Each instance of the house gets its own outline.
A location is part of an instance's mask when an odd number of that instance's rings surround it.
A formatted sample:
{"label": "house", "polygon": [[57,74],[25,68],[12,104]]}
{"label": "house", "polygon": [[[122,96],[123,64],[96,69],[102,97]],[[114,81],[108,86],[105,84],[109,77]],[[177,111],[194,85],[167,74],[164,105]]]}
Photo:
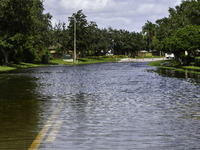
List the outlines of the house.
{"label": "house", "polygon": [[55,46],[50,46],[49,49],[49,53],[55,58],[62,58],[62,53],[60,53],[56,51],[57,47]]}

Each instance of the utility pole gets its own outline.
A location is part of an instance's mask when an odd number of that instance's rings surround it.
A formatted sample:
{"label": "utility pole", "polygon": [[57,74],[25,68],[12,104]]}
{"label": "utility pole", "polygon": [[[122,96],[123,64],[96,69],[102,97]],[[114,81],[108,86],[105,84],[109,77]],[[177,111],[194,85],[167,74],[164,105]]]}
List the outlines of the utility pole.
{"label": "utility pole", "polygon": [[74,15],[74,64],[76,64],[76,23],[77,21]]}
{"label": "utility pole", "polygon": [[115,45],[114,40],[113,38],[112,43],[113,54],[113,56],[115,52],[114,51],[114,43]]}

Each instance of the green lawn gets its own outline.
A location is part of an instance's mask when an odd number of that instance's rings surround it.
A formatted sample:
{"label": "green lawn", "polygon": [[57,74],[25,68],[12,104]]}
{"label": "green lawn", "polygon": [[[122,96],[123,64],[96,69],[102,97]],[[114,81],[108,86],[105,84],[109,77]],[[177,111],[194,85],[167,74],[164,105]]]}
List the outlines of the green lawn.
{"label": "green lawn", "polygon": [[[120,59],[126,57],[124,56],[90,56],[92,57],[83,58],[79,58],[76,64],[75,65],[88,64],[101,63],[112,62],[116,62],[120,60]],[[53,59],[55,60],[51,60],[50,63],[53,64],[58,64],[69,65],[73,65],[75,64],[72,62],[67,62],[62,60],[64,59]]]}
{"label": "green lawn", "polygon": [[10,71],[11,70],[15,70],[16,68],[5,66],[0,66],[0,72]]}
{"label": "green lawn", "polygon": [[[129,56],[118,55],[116,56],[92,56],[85,58],[79,58],[77,64],[76,62],[76,66],[78,63],[78,65],[83,64],[90,64],[99,63],[114,62],[120,61],[123,58],[129,58]],[[49,61],[53,64],[61,64],[65,65],[65,64],[69,65],[73,65],[75,63],[71,62],[66,62],[61,59],[56,59]],[[154,56],[154,58],[163,58],[159,56],[158,56]],[[152,56],[147,57],[149,56],[145,57],[144,58],[152,58]],[[138,59],[142,59],[143,57],[137,57]],[[131,58],[136,58],[132,56],[131,56]]]}
{"label": "green lawn", "polygon": [[[123,58],[128,58],[128,56],[89,56],[91,57],[83,58],[79,58],[76,64],[72,63],[74,62],[67,62],[62,60],[64,59],[55,59],[50,61],[50,65],[74,65],[91,64],[98,63],[115,62],[119,61]],[[12,70],[22,68],[27,68],[43,66],[45,64],[37,64],[25,63],[21,63],[19,64],[11,64],[8,66],[0,66],[0,72],[3,72]],[[162,66],[160,64],[165,62],[169,60],[165,60],[163,61],[157,61],[149,63],[148,65],[152,66],[161,67],[159,68],[173,69],[179,71],[186,71],[186,69],[191,70],[189,71],[194,72],[194,70],[200,70],[200,67],[189,66],[185,66],[181,68],[170,67]],[[200,73],[196,71],[199,75]],[[147,58],[149,57],[144,57]]]}
{"label": "green lawn", "polygon": [[174,67],[162,66],[161,64],[170,60],[165,60],[163,61],[159,61],[151,62],[147,65],[151,66],[160,67],[158,68],[172,69],[177,71],[188,72],[198,74],[200,74],[199,70],[200,72],[200,67],[194,66],[188,66]]}
{"label": "green lawn", "polygon": [[42,64],[38,64],[26,63],[22,63],[18,64],[11,64],[8,66],[0,66],[0,72],[10,71],[13,70],[23,68],[28,68],[35,67],[44,66]]}
{"label": "green lawn", "polygon": [[[57,59],[51,60],[49,65],[73,65],[90,64],[98,63],[115,62],[121,60],[119,59],[126,57],[124,56],[98,56],[100,57],[96,56],[90,56],[92,57],[84,58],[79,58],[76,64],[72,63],[74,62],[67,62],[62,60],[64,59]],[[39,64],[25,63],[21,63],[19,64],[11,64],[8,66],[0,66],[0,72],[2,72],[18,69],[23,68],[27,68],[43,66],[45,64]]]}
{"label": "green lawn", "polygon": [[200,72],[200,67],[194,66],[183,66],[182,68],[190,70],[199,70]]}

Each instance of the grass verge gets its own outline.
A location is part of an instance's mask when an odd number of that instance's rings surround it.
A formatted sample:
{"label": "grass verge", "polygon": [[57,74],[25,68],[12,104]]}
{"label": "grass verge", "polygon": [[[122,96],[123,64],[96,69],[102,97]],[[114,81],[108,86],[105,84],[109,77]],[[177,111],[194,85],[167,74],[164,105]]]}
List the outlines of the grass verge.
{"label": "grass verge", "polygon": [[15,70],[17,68],[5,66],[0,66],[0,72],[10,71],[11,70]]}
{"label": "grass verge", "polygon": [[[119,59],[126,57],[124,56],[90,56],[92,57],[84,58],[79,58],[76,64],[72,63],[74,62],[67,62],[62,60],[64,59],[57,59],[51,60],[49,65],[73,65],[90,64],[98,63],[115,62],[121,60]],[[18,64],[11,64],[8,66],[0,66],[0,72],[4,72],[14,70],[16,69],[29,68],[43,66],[45,65],[43,64],[39,64],[25,63],[22,63]]]}
{"label": "grass verge", "polygon": [[[128,58],[128,56],[119,55],[117,56],[92,56],[85,58],[79,58],[76,64],[72,63],[74,62],[67,62],[62,60],[64,59],[55,59],[50,61],[50,65],[74,65],[91,64],[100,63],[115,62],[119,61],[123,58]],[[28,68],[35,67],[44,66],[44,64],[39,64],[25,63],[22,63],[18,64],[11,64],[8,66],[0,66],[0,72],[4,72],[12,70],[24,68]],[[157,63],[159,62],[153,62],[151,63],[155,63],[157,64],[151,64],[154,66],[160,65],[158,64]],[[151,57],[143,57],[146,58],[153,58]],[[137,57],[140,58],[144,58],[142,57]],[[158,57],[153,57],[156,58]]]}
{"label": "grass verge", "polygon": [[[75,65],[90,64],[100,63],[115,62],[119,61],[121,58],[125,58],[121,56],[90,56],[92,57],[84,58],[80,58],[78,59],[76,64]],[[64,59],[53,59],[55,60],[51,60],[50,63],[53,64],[69,65],[73,65],[75,64],[72,62],[67,62],[62,60]]]}
{"label": "grass verge", "polygon": [[17,69],[28,68],[36,67],[43,66],[42,64],[37,64],[27,63],[23,63],[23,62],[19,64],[9,64],[9,66],[0,66],[0,72],[4,72],[13,70]]}
{"label": "grass verge", "polygon": [[161,68],[170,69],[177,71],[185,72],[197,74],[200,74],[200,67],[194,66],[183,66],[179,67],[167,66],[163,66],[162,64],[167,62],[171,60],[165,60],[163,61],[159,61],[151,62],[147,65],[150,66],[152,66]]}

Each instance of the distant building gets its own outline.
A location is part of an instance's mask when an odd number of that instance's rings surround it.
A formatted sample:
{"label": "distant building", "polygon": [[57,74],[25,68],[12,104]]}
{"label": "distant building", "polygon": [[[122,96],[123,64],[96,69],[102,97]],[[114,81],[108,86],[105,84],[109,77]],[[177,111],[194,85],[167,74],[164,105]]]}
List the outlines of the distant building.
{"label": "distant building", "polygon": [[74,53],[74,51],[68,49],[61,51],[62,50],[58,51],[60,46],[59,44],[56,46],[50,46],[49,49],[50,54],[55,58],[62,58],[63,56],[63,54],[68,54],[73,55]]}
{"label": "distant building", "polygon": [[50,54],[55,58],[61,58],[62,57],[62,53],[57,52],[56,49],[58,47],[54,46],[50,46],[49,49]]}

